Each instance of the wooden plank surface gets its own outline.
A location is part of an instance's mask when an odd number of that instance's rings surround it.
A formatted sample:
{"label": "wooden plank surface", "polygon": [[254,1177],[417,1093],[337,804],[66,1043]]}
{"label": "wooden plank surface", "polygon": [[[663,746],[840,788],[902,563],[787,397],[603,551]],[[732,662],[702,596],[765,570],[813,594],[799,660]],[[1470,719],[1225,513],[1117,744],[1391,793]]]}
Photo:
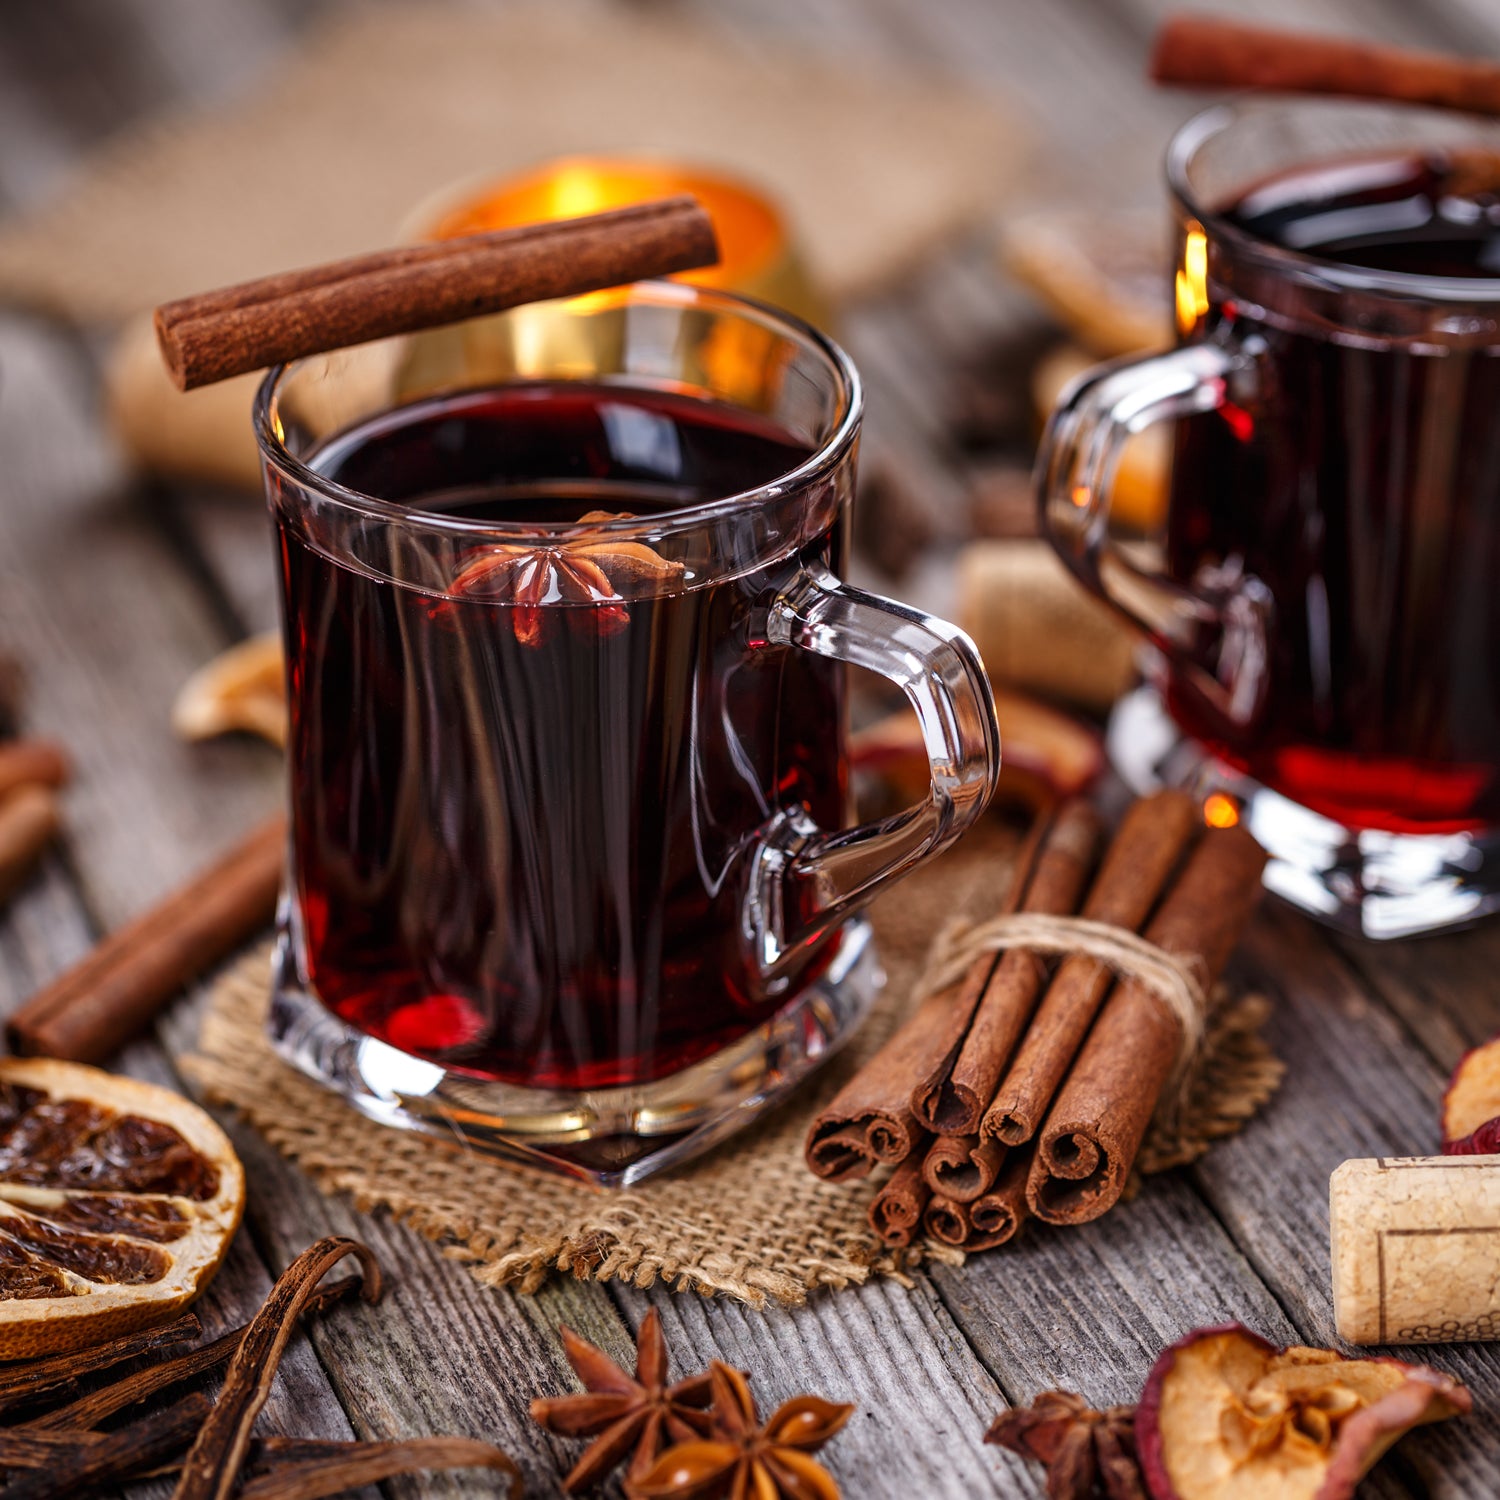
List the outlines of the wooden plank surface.
{"label": "wooden plank surface", "polygon": [[[279,1267],[315,1236],[335,1229],[365,1238],[396,1276],[383,1307],[340,1309],[294,1346],[266,1417],[266,1430],[325,1436],[462,1432],[494,1438],[519,1458],[533,1494],[553,1494],[575,1448],[540,1433],[524,1416],[527,1398],[572,1387],[555,1332],[565,1322],[624,1357],[647,1306],[660,1308],[679,1369],[718,1357],[750,1370],[763,1411],[804,1388],[859,1402],[862,1411],[825,1456],[848,1495],[1040,1495],[1037,1473],[979,1443],[993,1412],[1050,1384],[1074,1385],[1099,1402],[1130,1398],[1159,1346],[1194,1325],[1238,1316],[1276,1338],[1328,1340],[1326,1174],[1343,1156],[1429,1148],[1440,1080],[1462,1048],[1500,1026],[1495,930],[1390,948],[1336,943],[1284,911],[1258,923],[1243,969],[1279,999],[1276,1044],[1295,1064],[1285,1091],[1265,1117],[1194,1170],[1148,1184],[1138,1199],[1082,1231],[1031,1232],[1011,1251],[766,1314],[671,1293],[557,1283],[535,1298],[486,1289],[418,1237],[323,1197],[245,1129],[234,1131],[253,1183],[247,1228],[205,1308],[214,1328],[245,1315]],[[278,760],[253,743],[184,748],[171,738],[165,714],[184,675],[238,633],[273,623],[274,581],[264,519],[255,503],[183,489],[164,496],[132,485],[100,430],[90,351],[37,323],[0,317],[0,642],[32,668],[28,726],[69,740],[81,764],[64,847],[0,921],[0,1005],[12,1007],[111,928],[183,878],[277,799]],[[1111,203],[1156,202],[1160,145],[1191,103],[1150,94],[1138,73],[1159,0],[1095,0],[1064,6],[1001,0],[693,0],[677,6],[744,44],[796,45],[851,59],[949,72],[989,91],[1036,130],[1046,152],[1026,197],[1091,194]],[[240,88],[318,6],[290,1],[174,0],[164,5],[31,0],[0,44],[0,208],[37,201],[106,132],[168,103],[209,101]],[[847,314],[843,334],[870,382],[868,457],[901,464],[940,546],[964,535],[970,467],[946,434],[954,371],[1037,323],[1030,299],[995,273],[987,242],[957,245],[902,287]],[[1476,1421],[1418,1435],[1404,1444],[1369,1494],[1500,1494],[1500,1461],[1491,1429]],[[1500,39],[1487,0],[1447,0],[1429,13],[1388,0],[1329,0],[1327,25],[1434,44]],[[120,1060],[130,1073],[175,1083],[171,1061],[194,1035],[199,995]],[[1500,1400],[1500,1364],[1489,1348],[1435,1353],[1493,1409]],[[380,1492],[400,1496],[475,1494],[472,1479],[394,1481]],[[1294,0],[1256,0],[1257,15],[1313,21]]]}

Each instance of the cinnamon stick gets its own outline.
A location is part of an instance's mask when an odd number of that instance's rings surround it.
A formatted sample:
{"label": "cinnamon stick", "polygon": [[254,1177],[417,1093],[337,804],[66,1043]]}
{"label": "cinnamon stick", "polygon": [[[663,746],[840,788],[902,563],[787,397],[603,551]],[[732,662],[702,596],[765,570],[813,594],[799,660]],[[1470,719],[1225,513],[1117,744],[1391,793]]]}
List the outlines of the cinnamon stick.
{"label": "cinnamon stick", "polygon": [[1004,1146],[994,1139],[982,1140],[976,1135],[936,1137],[926,1154],[922,1166],[923,1177],[933,1192],[958,1202],[970,1203],[991,1189],[1006,1155]]}
{"label": "cinnamon stick", "polygon": [[269,923],[274,913],[285,851],[285,822],[278,815],[159,905],[106,937],[80,963],[30,999],[8,1021],[7,1034],[16,1052],[87,1062],[100,1062],[143,1028],[178,991]]}
{"label": "cinnamon stick", "polygon": [[26,783],[0,798],[0,904],[6,902],[21,886],[59,830],[62,823],[57,799],[47,786]]}
{"label": "cinnamon stick", "polygon": [[[1181,1024],[1165,1003],[1138,981],[1122,981],[1110,995],[1047,1116],[1026,1191],[1031,1212],[1050,1223],[1074,1224],[1098,1217],[1117,1202],[1183,1042]],[[1206,830],[1147,930],[1145,938],[1167,952],[1191,962],[1206,990],[1218,979],[1258,902],[1266,854],[1243,827]]]}
{"label": "cinnamon stick", "polygon": [[1148,73],[1155,82],[1199,88],[1224,88],[1345,96],[1429,105],[1488,115],[1500,114],[1500,63],[1422,52],[1346,38],[1254,26],[1205,15],[1185,14],[1168,18],[1157,34]]}
{"label": "cinnamon stick", "polygon": [[[1048,969],[1045,960],[1021,948],[1002,952],[983,991],[955,1062],[929,1073],[913,1093],[910,1107],[923,1126],[940,1134],[975,1135],[1009,1058],[1026,1025]],[[1043,839],[1035,869],[1019,908],[1026,913],[1051,914],[1073,913],[1094,861],[1102,831],[1101,819],[1085,802],[1073,801],[1061,810]]]}
{"label": "cinnamon stick", "polygon": [[[805,1160],[815,1175],[830,1181],[852,1181],[866,1176],[877,1164],[898,1165],[914,1152],[924,1133],[909,1103],[915,1086],[936,1071],[945,1074],[961,1043],[994,962],[993,955],[983,955],[960,983],[929,995],[900,1030],[854,1076],[812,1124],[805,1146]],[[1004,910],[1014,910],[1025,895],[1046,828],[1044,820],[1033,828],[1017,859]]]}
{"label": "cinnamon stick", "polygon": [[931,1189],[923,1175],[924,1150],[920,1146],[907,1157],[873,1200],[868,1211],[868,1219],[871,1229],[889,1246],[902,1249],[911,1243],[931,1195]]}
{"label": "cinnamon stick", "polygon": [[964,1248],[971,1232],[971,1228],[967,1206],[944,1196],[934,1195],[929,1202],[923,1215],[923,1226],[928,1236],[933,1239],[956,1248]]}
{"label": "cinnamon stick", "polygon": [[1011,1153],[997,1181],[991,1190],[968,1205],[970,1235],[963,1248],[972,1251],[994,1248],[1014,1238],[1030,1215],[1026,1193],[1033,1155],[1029,1149]]}
{"label": "cinnamon stick", "polygon": [[[1016,1055],[982,1121],[980,1134],[1013,1147],[1031,1140],[1079,1048],[1114,977],[1107,964],[1082,954],[1065,959],[1046,991]],[[1165,790],[1131,804],[1102,863],[1081,913],[1084,917],[1136,931],[1147,918],[1199,825],[1195,801],[1182,792]]]}
{"label": "cinnamon stick", "polygon": [[55,742],[39,739],[22,739],[0,744],[0,799],[24,785],[34,784],[55,788],[65,785],[70,778],[72,765],[65,749]]}
{"label": "cinnamon stick", "polygon": [[815,1175],[832,1182],[852,1181],[868,1175],[878,1165],[896,1165],[908,1159],[923,1135],[906,1102],[916,1070],[948,1050],[956,1006],[962,997],[951,988],[928,996],[901,1029],[858,1071],[813,1123],[805,1145],[805,1160]]}
{"label": "cinnamon stick", "polygon": [[285,273],[164,304],[155,313],[156,334],[169,374],[179,389],[187,390],[299,357],[488,314],[533,301],[566,297],[715,263],[718,251],[710,218],[691,196],[684,195],[581,218],[524,226],[387,251]]}

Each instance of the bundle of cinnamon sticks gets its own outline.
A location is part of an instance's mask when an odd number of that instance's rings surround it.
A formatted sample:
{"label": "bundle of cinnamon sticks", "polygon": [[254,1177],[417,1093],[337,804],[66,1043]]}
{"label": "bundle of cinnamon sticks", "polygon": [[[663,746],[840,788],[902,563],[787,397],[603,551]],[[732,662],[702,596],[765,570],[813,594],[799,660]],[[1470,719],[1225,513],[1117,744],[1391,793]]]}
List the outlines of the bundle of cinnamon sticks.
{"label": "bundle of cinnamon sticks", "polygon": [[[1106,849],[1103,820],[1085,802],[1070,802],[1036,826],[1020,856],[1000,917],[1082,918],[1085,922],[1030,921],[1024,931],[1057,935],[988,945],[981,929],[962,977],[926,996],[911,1017],[815,1120],[805,1148],[809,1168],[831,1182],[861,1179],[880,1166],[896,1168],[869,1208],[871,1228],[889,1245],[902,1248],[921,1236],[972,1252],[1011,1240],[1030,1216],[1061,1225],[1096,1219],[1119,1200],[1158,1106],[1179,1084],[1207,995],[1221,974],[1257,903],[1265,854],[1243,827],[1205,828],[1193,798],[1167,790],[1132,805]],[[1164,995],[1160,971],[1179,974],[1191,1008]],[[1132,949],[1139,949],[1145,968],[1133,968]]]}

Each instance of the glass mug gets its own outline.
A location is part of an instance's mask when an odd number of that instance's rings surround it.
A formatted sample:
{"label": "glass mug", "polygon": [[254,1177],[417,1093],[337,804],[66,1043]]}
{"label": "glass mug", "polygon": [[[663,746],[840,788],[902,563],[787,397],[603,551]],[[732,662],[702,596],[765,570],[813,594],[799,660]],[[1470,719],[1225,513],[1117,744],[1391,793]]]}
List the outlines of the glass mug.
{"label": "glass mug", "polygon": [[[1173,275],[1179,347],[1092,371],[1067,392],[1048,426],[1037,466],[1043,529],[1078,578],[1143,630],[1156,650],[1152,684],[1121,703],[1110,726],[1111,758],[1137,788],[1167,780],[1220,791],[1207,811],[1219,819],[1243,817],[1272,855],[1266,883],[1307,911],[1375,937],[1397,936],[1473,919],[1500,901],[1500,668],[1493,659],[1500,626],[1500,270],[1482,259],[1492,186],[1500,190],[1500,130],[1455,115],[1339,102],[1222,107],[1195,118],[1176,135],[1166,159],[1176,227]],[[1110,537],[1112,467],[1131,433],[1177,418],[1162,562]],[[1424,223],[1424,203],[1455,217]]]}
{"label": "glass mug", "polygon": [[[280,922],[270,1033],[282,1053],[377,1117],[527,1158],[603,1185],[623,1185],[694,1153],[746,1121],[833,1052],[863,1017],[881,978],[860,908],[883,886],[951,843],[982,812],[998,776],[999,746],[990,689],[975,649],[957,628],[843,584],[861,409],[860,380],[845,354],[805,323],[729,294],[664,281],[555,304],[567,336],[536,341],[525,318],[510,314],[303,361],[268,375],[254,414],[280,553],[289,692],[290,874]],[[879,824],[850,827],[844,676],[855,664],[901,686],[919,717],[932,764],[927,801]]]}

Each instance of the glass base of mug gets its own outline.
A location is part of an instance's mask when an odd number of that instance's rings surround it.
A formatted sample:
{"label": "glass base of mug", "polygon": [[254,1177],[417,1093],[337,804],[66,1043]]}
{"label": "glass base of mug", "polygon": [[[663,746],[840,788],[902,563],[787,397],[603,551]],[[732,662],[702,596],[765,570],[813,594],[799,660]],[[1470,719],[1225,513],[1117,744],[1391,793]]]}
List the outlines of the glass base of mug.
{"label": "glass base of mug", "polygon": [[292,926],[283,921],[275,953],[268,1037],[283,1058],[373,1119],[605,1187],[626,1187],[690,1159],[752,1122],[842,1047],[862,1022],[884,981],[868,922],[857,918],[843,925],[831,962],[819,978],[766,1023],[711,1057],[659,1081],[638,1087],[586,1092],[551,1091],[484,1082],[401,1052],[350,1027],[322,1005],[307,981]]}
{"label": "glass base of mug", "polygon": [[1140,795],[1166,785],[1186,789],[1206,798],[1217,791],[1231,799],[1238,816],[1271,856],[1264,875],[1265,888],[1327,924],[1374,939],[1400,938],[1461,926],[1500,909],[1500,830],[1424,835],[1352,829],[1300,805],[1223,762],[1177,727],[1155,689],[1147,684],[1118,701],[1106,731],[1110,763],[1133,793]]}

